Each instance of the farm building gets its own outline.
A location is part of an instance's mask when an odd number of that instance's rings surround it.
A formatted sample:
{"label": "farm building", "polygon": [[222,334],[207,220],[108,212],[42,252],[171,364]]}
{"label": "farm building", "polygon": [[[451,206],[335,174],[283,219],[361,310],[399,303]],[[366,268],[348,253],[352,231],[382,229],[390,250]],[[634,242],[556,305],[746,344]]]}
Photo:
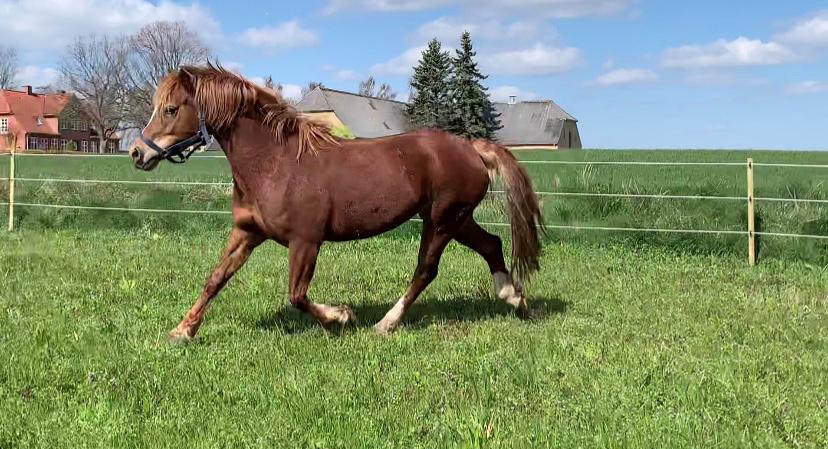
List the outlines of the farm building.
{"label": "farm building", "polygon": [[379,137],[407,132],[411,127],[406,111],[406,103],[369,97],[347,92],[324,88],[316,88],[305,96],[296,106],[298,110],[335,128],[347,128],[355,137],[364,138]]}
{"label": "farm building", "polygon": [[[378,137],[402,133],[413,128],[406,114],[407,103],[390,100],[386,100],[325,88],[317,88],[304,97],[297,105],[297,109],[316,119],[326,123],[335,128],[348,128],[355,137]],[[513,149],[534,148],[581,148],[581,142],[576,119],[551,100],[518,102],[512,97],[508,103],[494,103],[496,112],[500,114],[502,127],[497,134],[498,141]]]}
{"label": "farm building", "polygon": [[499,142],[513,149],[549,148],[553,149],[582,148],[581,140],[576,119],[551,100],[516,102],[513,96],[508,103],[494,103],[496,112],[500,114],[500,119],[502,127],[496,134]]}
{"label": "farm building", "polygon": [[[0,90],[0,150],[14,147],[16,151],[37,150],[51,151],[66,150],[71,148],[86,152],[98,152],[99,141],[97,132],[92,128],[90,115],[80,100],[73,95],[65,93],[46,94],[34,92],[31,86],[23,86],[23,91],[9,90]],[[105,152],[113,152],[119,147],[118,138],[111,138]]]}

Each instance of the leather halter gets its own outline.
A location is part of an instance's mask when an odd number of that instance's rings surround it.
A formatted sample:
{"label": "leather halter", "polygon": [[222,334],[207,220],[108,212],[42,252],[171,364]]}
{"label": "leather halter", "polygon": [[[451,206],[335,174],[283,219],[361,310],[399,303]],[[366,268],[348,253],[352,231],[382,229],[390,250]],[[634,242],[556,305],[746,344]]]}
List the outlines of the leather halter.
{"label": "leather halter", "polygon": [[199,110],[199,130],[192,136],[182,140],[163,149],[159,146],[151,139],[146,137],[142,130],[140,134],[140,139],[149,147],[158,153],[158,157],[178,164],[186,162],[195,151],[202,147],[207,145],[212,141],[212,137],[207,130],[205,114]]}

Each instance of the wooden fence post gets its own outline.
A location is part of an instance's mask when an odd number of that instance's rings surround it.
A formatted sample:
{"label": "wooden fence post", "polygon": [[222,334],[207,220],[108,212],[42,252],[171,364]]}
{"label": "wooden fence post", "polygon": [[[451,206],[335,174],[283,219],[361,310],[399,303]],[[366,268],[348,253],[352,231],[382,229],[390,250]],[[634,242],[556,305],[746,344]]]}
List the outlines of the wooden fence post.
{"label": "wooden fence post", "polygon": [[9,198],[8,221],[8,230],[9,232],[13,231],[14,227],[14,198],[15,176],[15,150],[13,146],[10,151],[9,176]]}
{"label": "wooden fence post", "polygon": [[747,158],[747,188],[748,210],[748,257],[750,266],[755,266],[756,262],[755,229],[755,209],[754,186],[754,164],[752,158]]}

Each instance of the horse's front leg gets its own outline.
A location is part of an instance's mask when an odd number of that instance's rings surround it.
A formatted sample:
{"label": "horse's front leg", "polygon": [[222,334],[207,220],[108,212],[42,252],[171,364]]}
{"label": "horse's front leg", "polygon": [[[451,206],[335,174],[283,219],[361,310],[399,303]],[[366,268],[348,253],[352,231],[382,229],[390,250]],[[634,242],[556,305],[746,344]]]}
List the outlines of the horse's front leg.
{"label": "horse's front leg", "polygon": [[169,335],[170,341],[176,342],[189,341],[194,337],[203,321],[206,312],[212,300],[221,290],[232,277],[235,272],[244,265],[254,249],[265,240],[261,235],[248,232],[234,227],[229,238],[227,246],[218,264],[214,269],[202,292],[194,304],[177,327],[171,331]]}
{"label": "horse's front leg", "polygon": [[320,246],[320,242],[292,241],[289,244],[289,291],[291,304],[299,310],[312,315],[323,327],[328,327],[334,324],[346,324],[355,320],[355,316],[349,307],[344,305],[332,306],[314,303],[308,299],[307,294],[314,272]]}

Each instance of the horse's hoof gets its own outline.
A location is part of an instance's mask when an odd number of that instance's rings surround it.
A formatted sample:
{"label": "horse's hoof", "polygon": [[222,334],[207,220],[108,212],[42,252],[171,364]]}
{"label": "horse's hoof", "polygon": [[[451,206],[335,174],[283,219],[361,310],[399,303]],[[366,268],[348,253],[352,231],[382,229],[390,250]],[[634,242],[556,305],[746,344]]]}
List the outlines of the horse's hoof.
{"label": "horse's hoof", "polygon": [[168,340],[171,344],[176,345],[187,345],[192,341],[192,337],[185,332],[181,331],[177,329],[175,329],[170,332],[168,336]]}
{"label": "horse's hoof", "polygon": [[320,319],[320,323],[327,329],[330,329],[334,327],[338,327],[340,328],[352,323],[356,323],[356,316],[352,310],[346,305],[340,305],[338,306],[324,306],[324,317]]}
{"label": "horse's hoof", "polygon": [[373,326],[376,335],[383,337],[388,337],[392,335],[396,329],[396,327],[383,324],[384,323],[380,322]]}
{"label": "horse's hoof", "polygon": [[341,305],[336,307],[334,312],[335,320],[342,325],[346,325],[350,323],[356,323],[357,319],[355,314],[349,306],[345,305]]}

